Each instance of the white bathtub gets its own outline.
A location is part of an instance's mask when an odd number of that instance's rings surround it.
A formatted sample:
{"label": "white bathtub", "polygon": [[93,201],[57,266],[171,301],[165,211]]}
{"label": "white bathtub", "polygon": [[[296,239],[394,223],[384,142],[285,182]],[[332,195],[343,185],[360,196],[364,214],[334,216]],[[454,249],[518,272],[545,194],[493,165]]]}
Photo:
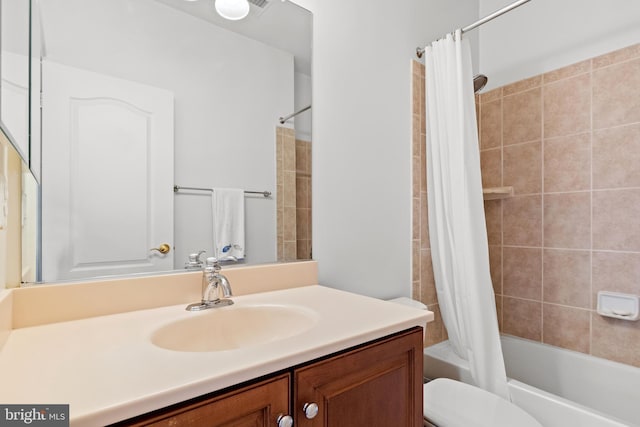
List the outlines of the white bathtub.
{"label": "white bathtub", "polygon": [[[640,369],[572,351],[510,336],[502,336],[502,345],[512,401],[532,415],[545,427],[607,427],[640,426]],[[467,362],[456,356],[449,343],[446,341],[424,349],[424,373],[426,378],[448,377],[473,384]]]}

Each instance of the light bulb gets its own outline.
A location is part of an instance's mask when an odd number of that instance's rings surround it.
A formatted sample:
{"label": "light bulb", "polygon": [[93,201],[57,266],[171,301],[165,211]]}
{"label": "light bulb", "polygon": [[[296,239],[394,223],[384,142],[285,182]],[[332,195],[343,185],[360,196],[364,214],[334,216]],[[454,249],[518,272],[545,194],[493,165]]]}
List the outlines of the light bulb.
{"label": "light bulb", "polygon": [[248,0],[215,0],[215,8],[219,15],[226,19],[231,20],[239,20],[245,18],[248,14],[250,10],[250,6]]}

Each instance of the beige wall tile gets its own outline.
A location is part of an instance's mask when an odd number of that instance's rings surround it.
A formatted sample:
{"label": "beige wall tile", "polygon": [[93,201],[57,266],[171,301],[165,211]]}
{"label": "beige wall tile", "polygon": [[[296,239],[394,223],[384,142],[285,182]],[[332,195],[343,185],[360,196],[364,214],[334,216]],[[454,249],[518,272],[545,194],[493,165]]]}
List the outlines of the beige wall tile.
{"label": "beige wall tile", "polygon": [[593,71],[593,113],[594,129],[599,129],[627,124],[640,122],[640,84],[640,59],[621,63]]}
{"label": "beige wall tile", "polygon": [[592,298],[593,302],[592,308],[596,308],[598,291],[610,291],[640,295],[640,253],[604,252],[593,252],[592,281],[593,294]]}
{"label": "beige wall tile", "polygon": [[544,303],[543,306],[543,342],[549,344],[585,353],[588,353],[590,349],[590,311]]}
{"label": "beige wall tile", "polygon": [[420,114],[420,74],[414,73],[412,77],[412,111],[415,113]]}
{"label": "beige wall tile", "polygon": [[425,339],[424,343],[425,347],[430,345],[434,345],[447,339],[447,337],[439,306],[438,304],[428,305],[428,309],[434,313],[434,321],[427,324],[425,335]]}
{"label": "beige wall tile", "polygon": [[542,200],[541,196],[520,196],[503,200],[503,244],[507,245],[522,246],[529,246],[538,247],[542,245]]}
{"label": "beige wall tile", "polygon": [[413,114],[412,129],[412,156],[420,156],[421,150],[421,142],[420,135],[421,137],[420,126],[420,116],[417,114]]}
{"label": "beige wall tile", "polygon": [[599,68],[610,65],[620,62],[640,57],[640,43],[639,43],[599,56],[593,59],[593,69]]}
{"label": "beige wall tile", "polygon": [[283,238],[285,242],[290,241],[296,241],[296,207],[285,207],[283,213]]}
{"label": "beige wall tile", "polygon": [[498,323],[499,331],[503,333],[503,296],[499,295],[496,295],[495,297],[496,311]]}
{"label": "beige wall tile", "polygon": [[284,208],[278,208],[277,211],[277,233],[278,237],[283,237],[284,231]]}
{"label": "beige wall tile", "polygon": [[638,343],[640,343],[640,322],[633,322],[603,317],[592,311],[592,342],[591,353],[596,356],[635,366],[640,368],[640,351],[638,351]]}
{"label": "beige wall tile", "polygon": [[412,161],[413,159],[412,182],[412,197],[419,197],[421,186],[421,161],[420,157],[413,156]]}
{"label": "beige wall tile", "polygon": [[309,201],[309,187],[310,181],[309,177],[303,176],[304,177],[296,176],[296,208],[310,208]]}
{"label": "beige wall tile", "polygon": [[595,189],[629,187],[640,187],[640,123],[632,125],[596,131],[593,136],[593,185]]}
{"label": "beige wall tile", "polygon": [[542,249],[536,248],[520,248],[504,246],[503,251],[503,295],[508,296],[542,301]]}
{"label": "beige wall tile", "polygon": [[503,87],[503,96],[513,95],[514,94],[525,91],[541,86],[542,82],[542,76],[536,76],[521,80]]}
{"label": "beige wall tile", "polygon": [[297,256],[297,248],[296,241],[292,241],[292,242],[285,241],[284,244],[284,254],[285,260],[290,261],[296,260]]}
{"label": "beige wall tile", "polygon": [[495,89],[479,94],[480,103],[482,104],[497,100],[501,98],[502,96],[503,88],[502,87]]}
{"label": "beige wall tile", "polygon": [[283,186],[284,194],[284,207],[296,207],[296,175],[295,171],[284,171],[284,182]]}
{"label": "beige wall tile", "polygon": [[583,308],[591,308],[591,280],[590,276],[591,266],[591,256],[589,251],[574,251],[546,249],[543,254],[544,278],[543,293],[545,302],[553,303]]}
{"label": "beige wall tile", "polygon": [[494,100],[496,101],[481,104],[480,109],[480,123],[481,125],[479,134],[480,136],[481,149],[486,149],[500,147],[502,143],[502,100],[500,99]]}
{"label": "beige wall tile", "polygon": [[289,137],[285,137],[283,144],[283,171],[296,171],[296,154],[295,139]]}
{"label": "beige wall tile", "polygon": [[426,192],[421,192],[420,203],[420,232],[421,248],[426,249],[430,248],[429,234],[428,213],[428,197]]}
{"label": "beige wall tile", "polygon": [[309,151],[308,146],[310,143],[300,140],[296,140],[296,171],[303,174],[310,174],[309,163],[310,163],[308,158],[310,149]]}
{"label": "beige wall tile", "polygon": [[588,60],[580,62],[558,69],[554,70],[543,75],[544,83],[547,84],[563,79],[586,73],[591,71],[591,60]]}
{"label": "beige wall tile", "polygon": [[590,178],[591,172],[591,140],[589,132],[570,136],[547,139],[544,142],[544,192],[560,192],[586,190],[590,189],[591,182]]}
{"label": "beige wall tile", "polygon": [[296,208],[296,238],[298,241],[303,240],[309,240],[309,228],[307,222],[308,215],[307,214],[307,209]]}
{"label": "beige wall tile", "polygon": [[629,190],[616,190],[594,191],[593,196],[593,248],[605,250],[640,251],[640,214],[640,189],[631,189]]}
{"label": "beige wall tile", "polygon": [[512,335],[536,341],[541,341],[542,333],[542,303],[540,302],[512,298],[503,296],[503,332]]}
{"label": "beige wall tile", "polygon": [[540,87],[535,89],[513,95],[503,97],[503,145],[508,145],[517,143],[533,141],[541,139],[542,110],[541,106],[542,102]]}
{"label": "beige wall tile", "polygon": [[555,83],[544,86],[544,134],[546,138],[561,136],[583,132],[590,130],[591,108],[591,74],[584,74],[571,78],[562,80]]}
{"label": "beige wall tile", "polygon": [[489,200],[484,202],[485,218],[487,230],[488,244],[491,245],[502,245],[502,200]]}
{"label": "beige wall tile", "polygon": [[433,272],[431,254],[431,250],[421,250],[421,269],[420,273],[421,291],[421,301],[427,305],[436,303],[438,302],[437,297]]}
{"label": "beige wall tile", "polygon": [[412,240],[420,240],[420,222],[421,218],[420,211],[420,198],[412,198]]}
{"label": "beige wall tile", "polygon": [[590,249],[591,239],[590,235],[591,229],[591,197],[589,192],[582,192],[580,193],[573,193],[551,194],[545,195],[544,204],[544,247],[558,248]]}
{"label": "beige wall tile", "polygon": [[489,245],[489,252],[490,270],[492,283],[495,295],[500,295],[503,293],[502,278],[502,246]]}
{"label": "beige wall tile", "polygon": [[514,193],[520,195],[524,194],[541,193],[542,189],[542,155],[541,142],[535,142],[508,146],[504,147],[503,174],[503,184],[514,187]]}
{"label": "beige wall tile", "polygon": [[309,255],[308,254],[308,240],[297,240],[296,245],[296,252],[297,250],[296,258],[297,260],[301,260],[310,259]]}
{"label": "beige wall tile", "polygon": [[[420,242],[415,239],[412,243],[412,281],[420,283],[420,278],[421,255],[420,252]],[[420,294],[415,298],[420,300]]]}
{"label": "beige wall tile", "polygon": [[417,301],[420,301],[420,285],[419,281],[413,281],[412,284],[412,291],[411,298]]}
{"label": "beige wall tile", "polygon": [[502,178],[502,150],[499,148],[496,149],[486,150],[480,152],[482,187],[497,187],[501,186]]}

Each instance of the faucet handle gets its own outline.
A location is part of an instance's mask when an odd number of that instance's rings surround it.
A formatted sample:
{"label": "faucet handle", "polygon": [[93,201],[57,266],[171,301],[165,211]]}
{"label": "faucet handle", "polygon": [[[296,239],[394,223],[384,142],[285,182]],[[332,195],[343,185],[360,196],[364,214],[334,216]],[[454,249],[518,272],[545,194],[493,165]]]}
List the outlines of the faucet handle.
{"label": "faucet handle", "polygon": [[185,268],[187,269],[194,268],[198,268],[202,267],[203,263],[201,259],[199,258],[207,251],[203,250],[202,250],[197,253],[192,253],[188,255],[188,262],[185,263]]}
{"label": "faucet handle", "polygon": [[213,268],[214,272],[217,272],[221,270],[221,267],[216,257],[209,257],[206,259],[205,266],[207,268]]}

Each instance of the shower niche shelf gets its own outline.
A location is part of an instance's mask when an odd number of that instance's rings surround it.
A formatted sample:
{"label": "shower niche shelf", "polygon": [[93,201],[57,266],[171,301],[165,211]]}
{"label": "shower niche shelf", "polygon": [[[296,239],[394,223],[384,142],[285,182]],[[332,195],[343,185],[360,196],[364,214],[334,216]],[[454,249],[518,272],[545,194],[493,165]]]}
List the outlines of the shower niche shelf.
{"label": "shower niche shelf", "polygon": [[513,196],[513,186],[506,186],[504,187],[491,187],[483,188],[483,200],[494,200],[508,198]]}

